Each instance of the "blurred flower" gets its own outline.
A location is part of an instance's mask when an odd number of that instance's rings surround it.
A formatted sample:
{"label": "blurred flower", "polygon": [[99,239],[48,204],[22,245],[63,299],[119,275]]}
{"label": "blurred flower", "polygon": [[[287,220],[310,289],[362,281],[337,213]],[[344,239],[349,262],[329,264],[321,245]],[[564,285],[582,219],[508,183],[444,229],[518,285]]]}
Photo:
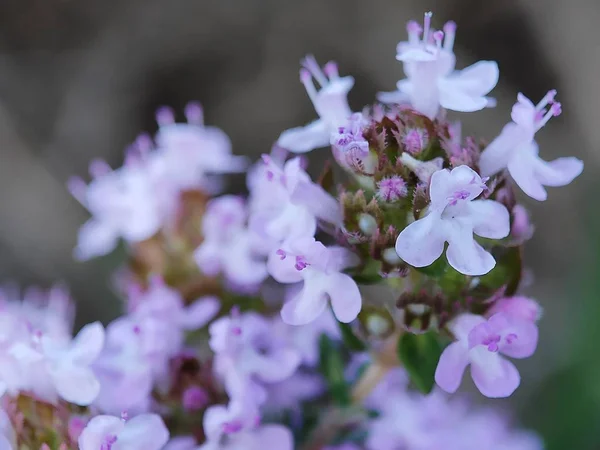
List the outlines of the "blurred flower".
{"label": "blurred flower", "polygon": [[79,450],[161,450],[168,440],[169,433],[162,420],[157,414],[143,414],[128,420],[112,416],[102,415],[93,418],[82,432],[79,438]]}

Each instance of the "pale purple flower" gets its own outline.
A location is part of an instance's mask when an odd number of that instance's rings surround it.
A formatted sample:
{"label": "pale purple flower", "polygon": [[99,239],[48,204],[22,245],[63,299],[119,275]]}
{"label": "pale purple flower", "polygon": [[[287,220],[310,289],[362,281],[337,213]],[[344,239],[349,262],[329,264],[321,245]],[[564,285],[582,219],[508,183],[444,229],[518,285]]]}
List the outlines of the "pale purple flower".
{"label": "pale purple flower", "polygon": [[453,394],[458,388],[467,365],[471,364],[471,373],[474,383],[483,395],[494,398],[510,396],[520,384],[520,374],[513,364],[501,356],[501,354],[514,358],[527,358],[533,354],[537,345],[538,331],[534,322],[509,315],[505,313],[498,313],[488,319],[472,314],[464,314],[458,317],[451,323],[450,328],[457,340],[446,348],[440,358],[435,375],[436,383],[444,390]]}
{"label": "pale purple flower", "polygon": [[516,204],[512,210],[511,239],[517,244],[523,243],[532,237],[534,232],[535,228],[530,219],[529,214],[525,208],[521,204]]}
{"label": "pale purple flower", "polygon": [[157,120],[159,124],[159,130],[156,137],[157,149],[166,178],[180,189],[192,189],[205,186],[207,174],[219,174],[237,172],[242,172],[248,165],[246,157],[232,156],[230,139],[221,129],[204,125],[204,121],[202,107],[197,103],[189,103],[185,110],[187,123],[175,123],[172,111],[167,108],[161,108],[157,113]]}
{"label": "pale purple flower", "polygon": [[400,163],[412,171],[422,183],[429,184],[433,174],[443,168],[443,158],[439,157],[426,161],[421,161],[416,159],[407,152],[403,152],[400,157]]}
{"label": "pale purple flower", "polygon": [[513,121],[505,126],[500,134],[483,152],[480,159],[480,167],[483,176],[490,176],[506,168],[514,180],[527,195],[539,201],[547,200],[547,193],[544,186],[566,186],[583,171],[583,162],[575,157],[565,157],[546,162],[538,156],[539,148],[534,139],[535,135],[551,118],[561,113],[561,105],[554,100],[557,91],[551,90],[536,106],[520,92],[518,96],[518,101],[513,107],[511,116]]}
{"label": "pale purple flower", "polygon": [[377,158],[374,152],[370,152],[369,148],[369,144],[363,136],[363,129],[367,122],[361,113],[355,113],[350,116],[346,123],[331,133],[330,142],[332,146],[332,152],[338,164],[347,170],[362,175],[366,175],[373,174],[377,164]]}
{"label": "pale purple flower", "polygon": [[285,426],[274,424],[260,425],[260,417],[254,409],[245,405],[234,402],[227,407],[220,405],[209,407],[204,415],[203,422],[204,430],[207,440],[198,450],[261,450],[266,449],[293,450],[293,438],[291,433]]}
{"label": "pale purple flower", "polygon": [[324,447],[323,450],[362,450],[360,449],[362,448],[355,444],[349,443],[345,443],[337,446],[332,446]]}
{"label": "pale purple flower", "polygon": [[303,168],[301,159],[297,157],[286,162],[282,167],[268,155],[263,155],[263,164],[260,177],[256,174],[250,187],[250,210],[249,227],[262,239],[266,254],[285,239],[298,236],[313,236],[316,230],[318,219],[331,224],[339,225],[342,217],[341,208],[337,201],[320,186],[312,182],[309,176]]}
{"label": "pale purple flower", "polygon": [[236,286],[243,287],[252,287],[260,284],[267,276],[265,264],[257,252],[259,245],[258,238],[246,227],[247,208],[242,198],[231,195],[226,195],[213,200],[209,203],[203,219],[202,227],[204,240],[194,253],[194,257],[202,272],[211,277],[222,273],[229,282]]}
{"label": "pale purple flower", "polygon": [[450,265],[461,273],[468,275],[483,275],[495,267],[495,258],[474,240],[473,234],[492,239],[500,239],[509,235],[509,214],[505,207],[498,202],[490,200],[473,200],[483,192],[485,185],[480,176],[468,166],[459,166],[451,171],[444,169],[434,173],[431,178],[430,191],[431,203],[425,216],[407,226],[400,234],[396,242],[396,252],[406,262],[416,267],[424,267],[433,263],[443,253],[445,241],[449,243],[446,256]]}
{"label": "pale purple flower", "polygon": [[161,418],[155,414],[143,414],[128,420],[114,416],[102,415],[93,417],[81,434],[78,441],[80,450],[161,450],[169,438],[169,433]]}
{"label": "pale purple flower", "polygon": [[99,393],[100,385],[91,367],[100,354],[104,345],[104,329],[98,321],[84,327],[72,341],[57,340],[42,333],[33,333],[29,341],[16,342],[9,351],[17,360],[24,378],[22,388],[32,392],[38,397],[50,402],[56,402],[59,397],[69,402],[84,406],[91,404]]}
{"label": "pale purple flower", "polygon": [[289,412],[301,414],[302,403],[316,398],[325,392],[326,386],[323,377],[317,374],[310,373],[297,372],[290,377],[280,382],[271,384],[266,386],[267,394],[267,400],[264,406],[265,411],[274,412],[289,411]]}
{"label": "pale purple flower", "polygon": [[397,91],[380,93],[378,99],[385,103],[399,103],[407,101],[418,111],[432,119],[436,117],[441,107],[451,110],[465,112],[477,111],[493,104],[493,100],[485,96],[497,85],[499,74],[497,63],[492,61],[480,61],[462,70],[455,70],[455,58],[453,48],[456,26],[453,22],[448,22],[444,27],[444,32],[431,30],[431,13],[425,13],[424,30],[414,21],[409,22],[407,27],[409,41],[398,44],[397,59],[402,62],[407,78],[397,83]]}
{"label": "pale purple flower", "polygon": [[542,308],[536,300],[527,297],[521,296],[515,296],[511,297],[503,297],[495,301],[486,314],[490,317],[498,313],[504,313],[510,316],[525,320],[532,322],[536,322],[542,317]]}
{"label": "pale purple flower", "polygon": [[182,405],[185,410],[189,412],[197,411],[202,409],[207,405],[209,401],[209,397],[207,392],[202,388],[198,386],[191,386],[184,391],[182,398]]}
{"label": "pale purple flower", "polygon": [[69,182],[69,188],[74,197],[92,214],[92,218],[79,229],[77,246],[74,252],[76,259],[87,259],[106,254],[115,248],[120,238],[128,242],[138,242],[149,238],[159,230],[164,218],[164,210],[155,189],[155,182],[147,169],[146,164],[127,164],[113,172],[104,161],[94,161],[89,165],[93,179],[87,187],[81,178],[72,178]]}
{"label": "pale purple flower", "polygon": [[218,376],[224,380],[226,389],[231,397],[239,398],[245,395],[263,399],[264,394],[259,383],[272,383],[279,382],[291,376],[300,365],[301,359],[299,352],[286,340],[277,339],[274,321],[253,312],[242,313],[235,311],[229,316],[222,317],[211,324],[209,328],[210,336],[209,345],[215,353],[214,369]]}
{"label": "pale purple flower", "polygon": [[[313,56],[309,55],[302,62],[303,67],[300,72],[300,78],[320,118],[304,127],[300,127],[287,130],[282,133],[277,141],[278,145],[295,153],[304,153],[314,149],[327,146],[330,142],[330,134],[339,127],[344,125],[352,113],[348,103],[347,96],[355,81],[351,76],[339,77],[337,65],[332,62],[327,63],[322,71]],[[321,85],[320,91],[316,89],[312,79]]]}
{"label": "pale purple flower", "polygon": [[0,408],[0,450],[14,450],[18,448],[17,445],[16,433],[12,424],[10,418],[4,409]]}
{"label": "pale purple flower", "polygon": [[341,247],[327,247],[313,238],[300,238],[284,242],[279,249],[275,250],[269,255],[268,270],[275,280],[281,283],[294,283],[303,282],[303,286],[296,296],[284,304],[281,313],[282,319],[287,323],[293,325],[303,325],[312,322],[324,312],[330,299],[335,317],[342,322],[350,322],[356,318],[361,309],[362,299],[357,285],[353,279],[341,271],[358,264],[360,258],[349,250]]}

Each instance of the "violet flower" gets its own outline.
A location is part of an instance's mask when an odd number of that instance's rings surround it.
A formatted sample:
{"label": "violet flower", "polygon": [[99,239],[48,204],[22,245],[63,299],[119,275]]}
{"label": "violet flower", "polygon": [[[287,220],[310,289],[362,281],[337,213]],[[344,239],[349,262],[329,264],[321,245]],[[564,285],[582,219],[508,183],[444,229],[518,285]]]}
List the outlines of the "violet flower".
{"label": "violet flower", "polygon": [[494,398],[510,396],[520,384],[519,372],[512,363],[500,356],[502,354],[514,358],[527,358],[533,354],[537,345],[538,331],[534,322],[502,313],[498,313],[488,319],[472,314],[462,314],[451,323],[450,328],[457,340],[446,348],[440,358],[435,375],[436,383],[447,392],[454,393],[459,387],[465,368],[470,364],[473,381],[483,395]]}
{"label": "violet flower", "polygon": [[143,414],[128,420],[112,416],[102,415],[92,418],[79,437],[79,450],[161,450],[168,440],[169,433],[161,418],[155,414]]}
{"label": "violet flower", "polygon": [[538,156],[539,148],[534,139],[536,133],[549,121],[551,117],[561,115],[561,104],[554,100],[557,91],[551,90],[546,95],[536,106],[524,95],[519,93],[517,102],[513,107],[511,116],[513,121],[505,126],[500,134],[481,154],[480,165],[482,176],[490,176],[506,168],[519,187],[529,196],[539,201],[547,200],[547,193],[544,186],[566,186],[583,171],[583,162],[575,157],[565,157],[546,162]]}
{"label": "violet flower", "polygon": [[347,249],[340,247],[327,247],[313,238],[301,238],[284,242],[279,249],[275,250],[269,255],[268,266],[269,273],[280,283],[297,283],[303,281],[303,286],[300,292],[282,307],[281,316],[284,322],[293,325],[303,325],[312,322],[324,312],[330,299],[335,317],[342,322],[351,322],[356,318],[361,309],[362,301],[361,295],[357,285],[353,279],[341,271],[358,264],[358,256]]}
{"label": "violet flower", "polygon": [[492,239],[500,239],[509,235],[509,214],[505,207],[498,202],[490,200],[474,200],[483,192],[485,185],[479,175],[468,166],[459,166],[451,171],[444,169],[434,173],[431,178],[430,189],[431,203],[425,216],[407,226],[399,235],[396,242],[396,251],[403,260],[416,267],[424,267],[430,265],[443,254],[445,241],[449,243],[446,254],[449,264],[458,271],[467,275],[483,275],[495,267],[495,258],[474,240],[473,234]]}

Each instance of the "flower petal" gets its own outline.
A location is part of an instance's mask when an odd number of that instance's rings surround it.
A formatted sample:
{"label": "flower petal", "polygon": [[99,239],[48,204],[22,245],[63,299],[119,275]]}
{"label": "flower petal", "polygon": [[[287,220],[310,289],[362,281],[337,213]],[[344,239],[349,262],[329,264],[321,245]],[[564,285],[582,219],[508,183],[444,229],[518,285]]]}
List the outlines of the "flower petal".
{"label": "flower petal", "polygon": [[487,352],[487,357],[471,360],[471,373],[474,383],[483,395],[490,398],[502,398],[510,396],[516,390],[520,383],[520,376],[518,371],[512,363],[495,353],[488,352],[487,349],[482,348],[471,351]]}
{"label": "flower petal", "polygon": [[535,176],[543,185],[556,187],[568,185],[575,178],[581,174],[584,165],[582,161],[574,157],[562,157],[549,162],[539,159],[537,159],[534,169]]}
{"label": "flower petal", "polygon": [[524,133],[523,128],[513,123],[508,123],[501,132],[484,150],[481,155],[479,163],[481,175],[485,177],[494,175],[507,167],[508,163],[511,158],[513,153],[518,146],[524,142],[529,142],[533,138],[533,134]]}
{"label": "flower petal", "polygon": [[301,272],[295,268],[295,261],[293,257],[285,255],[278,251],[282,249],[274,249],[269,255],[267,263],[267,271],[274,279],[280,283],[296,283],[302,281],[303,277]]}
{"label": "flower petal", "polygon": [[69,365],[56,370],[52,370],[50,373],[52,377],[53,383],[60,397],[69,402],[82,406],[90,405],[96,398],[100,391],[100,384],[93,371],[86,367],[81,367]]}
{"label": "flower petal", "polygon": [[79,230],[77,246],[74,250],[74,257],[81,261],[108,254],[117,246],[119,236],[117,231],[109,226],[90,218]]}
{"label": "flower petal", "polygon": [[473,225],[473,232],[482,237],[493,239],[501,239],[507,236],[510,232],[510,217],[508,211],[504,205],[496,201],[490,200],[476,200],[469,203],[469,208],[471,213],[471,217]]}
{"label": "flower petal", "polygon": [[398,236],[395,247],[397,253],[404,261],[413,266],[418,267],[423,267],[428,266],[440,257],[443,251],[446,237],[442,228],[443,224],[438,213],[433,212],[425,217],[414,222],[406,227]]}
{"label": "flower petal", "polygon": [[327,307],[327,299],[322,289],[322,284],[313,279],[309,283],[308,279],[304,284],[302,290],[294,298],[283,305],[281,312],[281,316],[284,322],[291,325],[303,325],[311,322],[321,315]]}
{"label": "flower petal", "polygon": [[319,119],[304,127],[299,127],[286,130],[280,136],[277,142],[278,145],[295,153],[305,153],[317,148],[325,147],[329,144],[330,136],[328,128],[323,120]]}
{"label": "flower petal", "polygon": [[275,424],[269,424],[261,427],[255,431],[256,442],[260,444],[261,448],[283,450],[294,450],[292,433],[284,426]]}
{"label": "flower petal", "polygon": [[81,450],[97,450],[101,448],[104,440],[107,435],[118,435],[124,426],[124,422],[119,418],[107,415],[100,415],[91,419],[90,421],[81,433],[78,440],[79,448]]}
{"label": "flower petal", "polygon": [[169,438],[169,432],[161,418],[155,414],[141,414],[127,421],[123,430],[118,436],[118,440],[113,446],[114,450],[161,450]]}
{"label": "flower petal", "polygon": [[542,184],[535,174],[537,164],[536,159],[540,160],[535,153],[537,149],[537,145],[533,142],[525,146],[523,146],[516,151],[510,159],[507,166],[512,177],[517,184],[523,191],[527,195],[539,201],[543,201],[547,199],[547,193]]}
{"label": "flower petal", "polygon": [[340,225],[342,220],[342,211],[336,199],[328,193],[320,186],[312,182],[300,181],[297,185],[290,198],[293,203],[304,206],[315,216],[320,219],[335,225]]}
{"label": "flower petal", "polygon": [[207,296],[208,297],[203,297],[197,300],[184,310],[180,317],[180,321],[184,329],[191,330],[202,328],[205,325],[216,315],[219,310],[221,305],[219,300],[217,297]]}
{"label": "flower petal", "polygon": [[104,346],[105,338],[105,332],[101,322],[94,322],[83,327],[73,340],[70,355],[74,360],[81,364],[90,364],[98,358]]}
{"label": "flower petal", "polygon": [[454,342],[447,347],[441,354],[435,373],[435,381],[440,388],[449,393],[455,393],[460,385],[465,370],[469,362],[468,355],[468,350],[461,342]]}
{"label": "flower petal", "polygon": [[341,322],[348,323],[357,318],[362,306],[362,298],[358,287],[355,281],[348,275],[341,273],[335,273],[328,276],[328,285],[327,292],[330,297],[332,308],[337,319]]}
{"label": "flower petal", "polygon": [[459,223],[452,223],[449,229],[448,247],[446,253],[449,264],[458,271],[466,275],[476,276],[486,274],[494,268],[496,263],[492,255],[484,249],[474,240],[472,228]]}

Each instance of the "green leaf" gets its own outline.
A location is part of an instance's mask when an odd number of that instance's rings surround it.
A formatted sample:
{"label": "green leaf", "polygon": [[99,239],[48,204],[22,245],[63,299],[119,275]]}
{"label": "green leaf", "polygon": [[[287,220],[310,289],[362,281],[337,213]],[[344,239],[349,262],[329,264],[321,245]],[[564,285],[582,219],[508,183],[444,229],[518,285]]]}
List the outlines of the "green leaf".
{"label": "green leaf", "polygon": [[406,333],[400,336],[397,347],[398,356],[408,373],[412,382],[422,393],[430,393],[435,383],[434,376],[438,361],[442,351],[442,347],[439,342],[436,335],[432,331],[424,334],[418,334]]}
{"label": "green leaf", "polygon": [[349,324],[337,321],[341,332],[343,342],[348,349],[352,351],[363,351],[367,348],[364,342],[357,337]]}
{"label": "green leaf", "polygon": [[445,257],[443,255],[439,258],[430,265],[425,267],[414,267],[417,271],[426,275],[432,278],[439,278],[443,276],[449,266]]}
{"label": "green leaf", "polygon": [[342,356],[332,341],[327,335],[323,334],[320,338],[319,344],[320,356],[320,369],[327,382],[329,392],[334,402],[340,406],[346,406],[350,405],[351,401],[349,386],[344,377],[344,362]]}

